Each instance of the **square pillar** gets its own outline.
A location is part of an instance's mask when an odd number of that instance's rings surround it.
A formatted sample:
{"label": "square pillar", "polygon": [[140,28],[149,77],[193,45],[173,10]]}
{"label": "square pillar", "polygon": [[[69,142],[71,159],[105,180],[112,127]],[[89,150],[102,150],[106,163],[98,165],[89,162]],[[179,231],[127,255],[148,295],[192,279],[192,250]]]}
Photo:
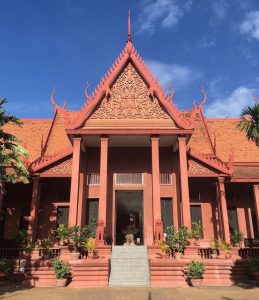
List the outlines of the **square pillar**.
{"label": "square pillar", "polygon": [[32,241],[36,241],[37,236],[38,224],[39,207],[40,203],[41,188],[40,179],[39,177],[35,177],[34,179],[33,177],[33,186],[32,197],[30,214],[30,218],[28,230],[29,237],[30,237]]}
{"label": "square pillar", "polygon": [[182,219],[182,225],[183,225],[187,226],[190,231],[191,229],[191,218],[190,209],[189,190],[188,175],[187,164],[187,160],[186,137],[178,137],[179,149],[179,154],[180,172],[180,176],[181,196],[181,207],[182,213],[181,211]]}
{"label": "square pillar", "polygon": [[218,180],[217,184],[218,192],[218,202],[219,206],[220,218],[222,233],[222,237],[226,242],[230,242],[230,235],[228,217],[227,208],[225,192],[225,186],[224,181],[225,181],[224,177],[219,177]]}
{"label": "square pillar", "polygon": [[82,138],[80,137],[74,137],[73,140],[73,150],[72,169],[71,180],[70,201],[69,214],[69,218],[68,222],[69,226],[73,226],[77,225],[77,213],[78,207],[79,189],[79,185],[80,165],[81,145]]}
{"label": "square pillar", "polygon": [[154,222],[156,222],[161,219],[161,213],[160,192],[160,176],[159,155],[159,137],[157,136],[152,136],[151,138],[152,158],[152,184],[153,204],[153,216]]}
{"label": "square pillar", "polygon": [[259,185],[253,185],[254,201],[255,212],[256,216],[257,224],[258,231],[257,231],[259,234]]}
{"label": "square pillar", "polygon": [[103,135],[100,139],[100,144],[101,142],[100,149],[100,175],[99,204],[99,220],[103,221],[104,225],[104,229],[106,227],[106,223],[107,205],[107,189],[108,169],[108,147],[109,137]]}

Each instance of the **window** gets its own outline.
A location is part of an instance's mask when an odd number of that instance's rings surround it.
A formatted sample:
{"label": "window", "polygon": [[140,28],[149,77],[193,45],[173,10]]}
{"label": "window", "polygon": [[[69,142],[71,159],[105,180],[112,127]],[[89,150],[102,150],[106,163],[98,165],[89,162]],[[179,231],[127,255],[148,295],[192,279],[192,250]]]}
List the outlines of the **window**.
{"label": "window", "polygon": [[165,232],[167,227],[173,224],[173,211],[172,202],[172,198],[161,198],[161,214],[164,231]]}
{"label": "window", "polygon": [[87,174],[87,185],[90,186],[99,186],[100,184],[100,174]]}
{"label": "window", "polygon": [[143,183],[143,173],[116,173],[115,176],[115,184],[118,185],[142,185]]}
{"label": "window", "polygon": [[200,201],[201,197],[200,199],[200,192],[198,191],[190,191],[189,194],[190,200],[195,201]]}
{"label": "window", "polygon": [[[202,214],[201,205],[191,205],[191,216],[192,226],[193,228],[193,223],[200,223],[202,227],[203,225],[202,218]],[[204,236],[203,235],[203,231],[201,237],[203,238]]]}
{"label": "window", "polygon": [[228,214],[229,228],[231,234],[235,232],[235,231],[239,231],[238,220],[236,207],[228,207],[227,210]]}
{"label": "window", "polygon": [[61,224],[68,225],[68,221],[69,207],[67,206],[58,206],[57,209],[57,228],[59,224]]}
{"label": "window", "polygon": [[89,221],[95,220],[97,223],[98,219],[99,203],[99,199],[87,199],[86,212],[86,224],[88,224],[91,222]]}
{"label": "window", "polygon": [[160,184],[163,185],[172,185],[172,174],[168,173],[161,173],[160,176]]}

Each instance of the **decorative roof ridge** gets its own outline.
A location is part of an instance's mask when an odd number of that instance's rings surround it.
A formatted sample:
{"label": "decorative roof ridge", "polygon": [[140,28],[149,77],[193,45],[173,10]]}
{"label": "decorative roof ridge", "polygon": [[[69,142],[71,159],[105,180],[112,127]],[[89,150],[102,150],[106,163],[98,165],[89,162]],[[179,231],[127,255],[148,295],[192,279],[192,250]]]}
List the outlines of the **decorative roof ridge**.
{"label": "decorative roof ridge", "polygon": [[203,153],[196,150],[195,150],[189,146],[187,148],[187,152],[192,156],[197,159],[207,164],[220,171],[229,175],[232,175],[233,173],[233,163],[234,165],[233,151],[230,155],[230,158],[228,163],[222,161],[221,159],[214,155],[206,154]]}
{"label": "decorative roof ridge", "polygon": [[194,120],[192,119],[188,120],[184,118],[173,102],[174,91],[172,87],[170,96],[165,92],[161,86],[158,81],[152,74],[137,51],[132,44],[132,41],[127,41],[126,45],[120,54],[106,73],[101,79],[99,83],[90,96],[88,93],[89,83],[86,84],[85,92],[86,100],[82,107],[78,117],[75,121],[68,123],[66,129],[74,129],[79,128],[96,106],[99,101],[105,96],[109,98],[110,94],[110,87],[123,67],[127,61],[131,59],[131,60],[143,77],[145,81],[147,81],[150,90],[150,94],[152,97],[156,96],[166,109],[178,126],[185,129],[194,129]]}
{"label": "decorative roof ridge", "polygon": [[35,172],[65,157],[71,154],[72,154],[73,150],[72,147],[71,147],[64,149],[53,154],[54,155],[46,156],[42,156],[38,158],[31,163],[30,168],[33,172]]}

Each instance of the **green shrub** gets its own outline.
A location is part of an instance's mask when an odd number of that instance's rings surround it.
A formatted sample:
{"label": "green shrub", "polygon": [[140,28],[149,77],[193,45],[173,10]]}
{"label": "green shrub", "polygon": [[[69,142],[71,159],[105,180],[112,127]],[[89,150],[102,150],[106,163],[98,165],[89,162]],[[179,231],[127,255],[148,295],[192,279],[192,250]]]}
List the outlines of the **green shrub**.
{"label": "green shrub", "polygon": [[188,232],[188,228],[185,226],[180,226],[177,232],[176,228],[172,225],[167,228],[167,241],[172,251],[177,252],[183,253],[185,249],[188,244],[188,240],[190,235]]}
{"label": "green shrub", "polygon": [[40,245],[41,245],[43,252],[44,255],[47,255],[51,253],[51,242],[49,238],[46,238],[42,240]]}
{"label": "green shrub", "polygon": [[59,224],[58,228],[56,230],[56,236],[57,240],[62,241],[64,241],[68,239],[70,231],[68,226],[63,224]]}
{"label": "green shrub", "polygon": [[230,239],[233,246],[235,246],[239,244],[243,241],[243,234],[239,231],[235,230],[233,234],[232,232]]}
{"label": "green shrub", "polygon": [[203,226],[202,226],[200,221],[198,222],[193,222],[192,225],[192,230],[191,237],[195,239],[196,240],[200,239],[202,237],[203,231]]}
{"label": "green shrub", "polygon": [[19,230],[16,238],[18,243],[19,247],[24,248],[27,246],[30,241],[27,230],[23,229],[21,230]]}
{"label": "green shrub", "polygon": [[6,276],[10,276],[13,272],[14,268],[14,264],[13,260],[3,259],[1,259],[0,262],[0,272],[3,272]]}
{"label": "green shrub", "polygon": [[57,258],[53,260],[52,265],[52,266],[54,269],[56,276],[57,279],[65,279],[69,277],[70,273],[70,267],[61,260],[58,258]]}
{"label": "green shrub", "polygon": [[203,262],[196,261],[192,261],[188,266],[187,271],[187,275],[189,279],[202,279],[205,271],[205,266]]}

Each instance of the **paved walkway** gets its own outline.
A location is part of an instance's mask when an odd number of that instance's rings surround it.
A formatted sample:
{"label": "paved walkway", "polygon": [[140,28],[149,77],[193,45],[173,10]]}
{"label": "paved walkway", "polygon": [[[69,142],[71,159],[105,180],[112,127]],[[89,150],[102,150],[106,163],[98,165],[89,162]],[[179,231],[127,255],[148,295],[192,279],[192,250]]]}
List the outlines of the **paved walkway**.
{"label": "paved walkway", "polygon": [[221,299],[224,300],[254,300],[259,299],[259,288],[223,287],[179,288],[101,288],[97,289],[95,288],[83,289],[61,288],[34,288],[24,289],[13,285],[8,287],[0,286],[0,299],[17,300],[95,300],[172,300],[211,300]]}

